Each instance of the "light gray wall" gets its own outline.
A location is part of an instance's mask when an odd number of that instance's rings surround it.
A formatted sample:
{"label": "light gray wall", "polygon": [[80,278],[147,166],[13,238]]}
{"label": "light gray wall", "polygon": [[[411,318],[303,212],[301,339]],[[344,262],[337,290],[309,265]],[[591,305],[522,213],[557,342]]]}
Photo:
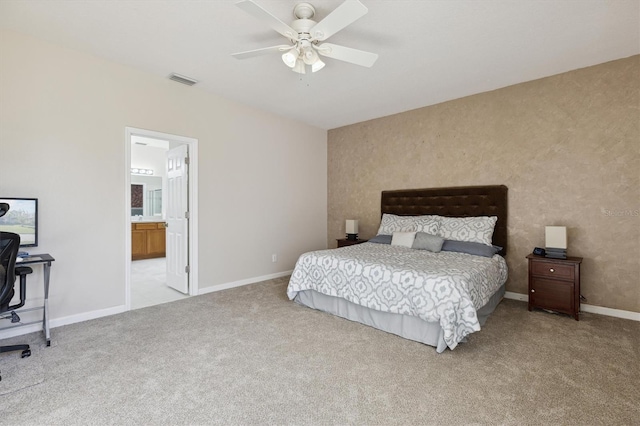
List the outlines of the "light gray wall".
{"label": "light gray wall", "polygon": [[[40,200],[40,246],[32,251],[49,252],[57,259],[52,269],[51,312],[53,320],[122,307],[125,302],[125,233],[128,225],[125,221],[125,175],[131,166],[125,163],[125,127],[130,126],[199,139],[199,265],[200,289],[291,270],[301,252],[326,247],[327,217],[326,131],[229,101],[193,87],[189,87],[118,64],[15,33],[3,31],[0,35],[0,195],[36,197]],[[40,297],[35,285],[30,287],[30,300]],[[271,253],[278,253],[278,263],[271,263]],[[41,280],[39,271],[29,280]]]}

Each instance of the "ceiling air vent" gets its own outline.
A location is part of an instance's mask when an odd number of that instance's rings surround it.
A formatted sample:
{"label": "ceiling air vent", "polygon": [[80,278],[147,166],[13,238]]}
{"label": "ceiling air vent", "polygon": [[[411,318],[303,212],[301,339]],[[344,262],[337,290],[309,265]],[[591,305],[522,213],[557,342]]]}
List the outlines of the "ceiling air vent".
{"label": "ceiling air vent", "polygon": [[172,73],[168,78],[172,80],[186,85],[191,86],[197,83],[198,81],[194,79],[175,73]]}

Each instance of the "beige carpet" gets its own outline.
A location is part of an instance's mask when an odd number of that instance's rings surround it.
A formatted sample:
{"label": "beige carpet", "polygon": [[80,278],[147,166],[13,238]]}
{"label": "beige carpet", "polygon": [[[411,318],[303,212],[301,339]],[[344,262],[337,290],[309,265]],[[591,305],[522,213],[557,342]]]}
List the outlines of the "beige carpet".
{"label": "beige carpet", "polygon": [[[4,377],[4,380],[0,381],[0,395],[10,394],[19,390],[39,384],[43,382],[45,377],[45,372],[42,363],[43,358],[40,351],[46,348],[43,338],[41,343],[33,342],[30,347],[32,355],[23,359],[20,351],[4,354],[0,354],[0,376]],[[0,424],[3,418],[0,414]]]}
{"label": "beige carpet", "polygon": [[[18,353],[0,355],[1,385],[11,387],[42,365],[44,379],[0,396],[0,425],[184,424],[391,424],[624,425],[638,424],[640,387],[640,323],[585,313],[578,322],[566,316],[527,311],[525,303],[505,299],[480,332],[454,350],[438,355],[435,349],[294,304],[285,295],[287,279],[278,279],[63,327],[52,329],[53,347],[38,349],[27,362],[20,362]],[[29,340],[39,346],[40,333],[2,341],[1,343]]]}

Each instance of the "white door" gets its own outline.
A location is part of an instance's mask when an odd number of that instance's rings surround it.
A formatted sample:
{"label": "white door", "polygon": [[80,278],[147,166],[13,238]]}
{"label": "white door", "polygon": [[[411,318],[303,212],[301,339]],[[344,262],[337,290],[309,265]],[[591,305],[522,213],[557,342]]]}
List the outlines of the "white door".
{"label": "white door", "polygon": [[188,261],[189,257],[188,248],[188,215],[188,145],[181,145],[167,152],[167,178],[166,253],[167,275],[167,285],[185,294],[189,294],[188,283]]}

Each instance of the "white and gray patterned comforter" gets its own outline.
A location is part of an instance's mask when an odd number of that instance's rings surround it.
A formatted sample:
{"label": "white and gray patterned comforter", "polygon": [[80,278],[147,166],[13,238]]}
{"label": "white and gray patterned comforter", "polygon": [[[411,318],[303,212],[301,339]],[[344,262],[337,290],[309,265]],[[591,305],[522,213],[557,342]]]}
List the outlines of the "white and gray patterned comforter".
{"label": "white and gray patterned comforter", "polygon": [[468,335],[481,329],[476,313],[507,280],[507,264],[499,254],[489,258],[454,252],[432,252],[382,244],[363,243],[337,249],[316,251],[302,254],[296,264],[287,289],[288,298],[293,299],[299,291],[312,290],[331,296],[343,298],[353,303],[379,311],[416,316],[426,321],[439,323],[444,332],[444,339],[448,347],[453,349]]}

